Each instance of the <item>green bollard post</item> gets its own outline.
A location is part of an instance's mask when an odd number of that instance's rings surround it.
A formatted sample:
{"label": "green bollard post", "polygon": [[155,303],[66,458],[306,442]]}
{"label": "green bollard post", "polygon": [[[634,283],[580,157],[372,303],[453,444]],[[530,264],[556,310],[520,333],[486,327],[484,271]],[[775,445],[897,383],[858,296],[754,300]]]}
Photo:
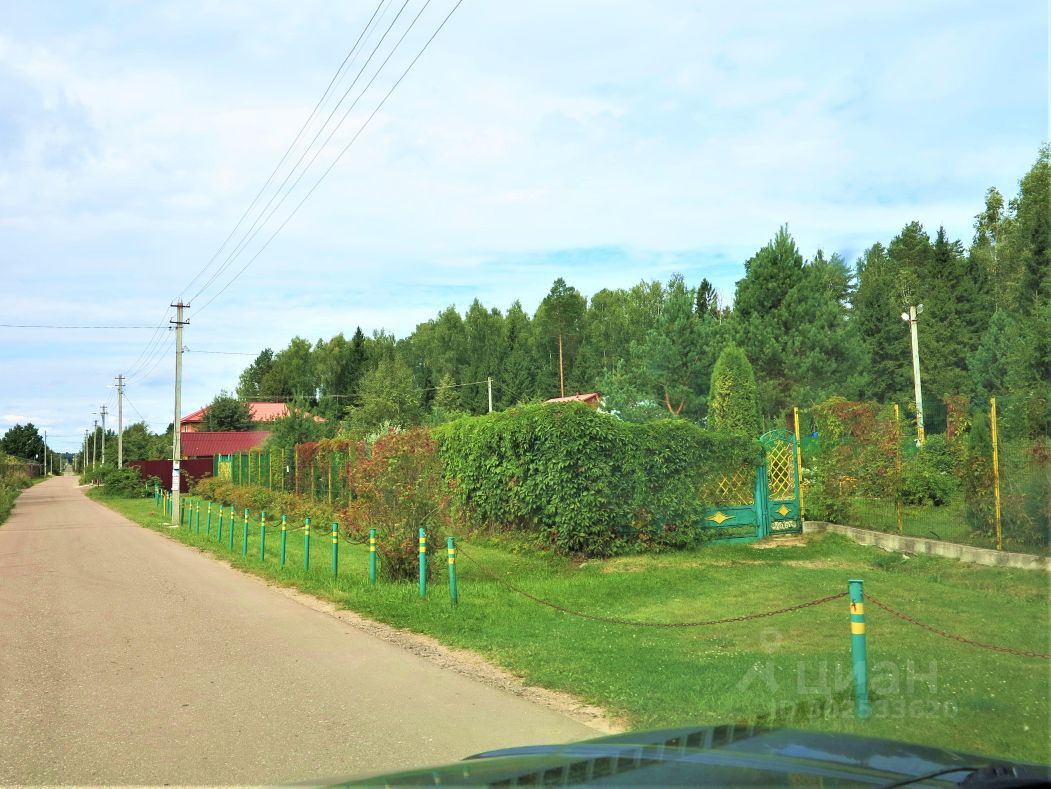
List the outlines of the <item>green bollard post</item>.
{"label": "green bollard post", "polygon": [[228,550],[233,551],[234,549],[235,514],[233,505],[231,503],[230,508],[230,520],[228,532]]}
{"label": "green bollard post", "polygon": [[304,543],[304,570],[309,570],[310,550],[310,529],[311,521],[310,517],[306,517],[305,520]]}
{"label": "green bollard post", "polygon": [[201,505],[200,499],[197,499],[196,504],[195,531],[197,535],[200,535]]}
{"label": "green bollard post", "polygon": [[184,524],[186,519],[187,511],[187,507],[181,505],[179,515],[180,515],[179,524],[181,528]]}
{"label": "green bollard post", "polygon": [[243,520],[243,531],[242,554],[243,556],[247,556],[248,548],[249,524],[249,509],[244,507]]}
{"label": "green bollard post", "polygon": [[212,512],[212,502],[209,501],[207,505],[206,523],[206,527],[205,536],[210,537],[211,528]]}
{"label": "green bollard post", "polygon": [[281,539],[280,540],[280,566],[284,567],[286,559],[287,524],[287,516],[282,513]]}
{"label": "green bollard post", "polygon": [[154,490],[154,501],[155,507],[159,507],[160,503],[159,492],[159,488],[155,483]]}
{"label": "green bollard post", "polygon": [[223,537],[223,525],[224,507],[221,503],[219,506],[219,515],[217,527],[217,541],[221,544]]}
{"label": "green bollard post", "polygon": [[371,584],[375,584],[377,579],[377,553],[376,555],[377,544],[376,529],[372,528],[369,533],[369,579]]}
{"label": "green bollard post", "polygon": [[338,522],[332,522],[332,567],[333,579],[338,576]]}
{"label": "green bollard post", "polygon": [[260,544],[260,561],[265,561],[265,550],[266,528],[266,512],[262,510],[261,515]]}
{"label": "green bollard post", "polygon": [[420,598],[424,598],[426,593],[426,572],[427,568],[426,561],[426,536],[425,529],[421,527],[419,530],[419,594]]}
{"label": "green bollard post", "polygon": [[453,606],[458,605],[458,595],[456,571],[456,551],[454,537],[447,537],[448,566],[449,586],[451,601]]}
{"label": "green bollard post", "polygon": [[868,684],[865,625],[862,580],[848,580],[850,607],[851,645],[855,699],[855,717],[862,720],[870,718],[870,705]]}

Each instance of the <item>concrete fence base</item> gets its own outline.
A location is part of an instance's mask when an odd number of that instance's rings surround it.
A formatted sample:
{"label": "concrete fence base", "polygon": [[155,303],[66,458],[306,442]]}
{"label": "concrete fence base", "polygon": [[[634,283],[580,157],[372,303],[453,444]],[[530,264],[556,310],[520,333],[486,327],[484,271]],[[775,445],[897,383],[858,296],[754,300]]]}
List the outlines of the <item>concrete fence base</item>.
{"label": "concrete fence base", "polygon": [[861,544],[877,546],[890,551],[938,556],[982,565],[1051,572],[1051,558],[1021,553],[1001,551],[924,538],[875,531],[820,521],[804,521],[804,533],[831,532],[845,536]]}

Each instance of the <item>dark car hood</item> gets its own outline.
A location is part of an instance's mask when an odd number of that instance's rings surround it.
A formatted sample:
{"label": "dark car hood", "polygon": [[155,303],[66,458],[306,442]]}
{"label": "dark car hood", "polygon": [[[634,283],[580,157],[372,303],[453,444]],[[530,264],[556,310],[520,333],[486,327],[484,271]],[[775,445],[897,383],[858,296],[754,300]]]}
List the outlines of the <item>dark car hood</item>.
{"label": "dark car hood", "polygon": [[[353,780],[353,785],[478,785],[487,786],[556,785],[664,786],[687,785],[718,786],[879,786],[949,768],[1002,768],[1017,777],[1051,780],[1051,767],[1026,765],[944,749],[868,737],[787,729],[727,725],[710,727],[689,727],[626,733],[569,744],[514,747],[479,753],[453,765]],[[921,786],[951,786],[966,780],[972,772],[961,770],[914,785]],[[1024,783],[979,783],[972,779],[974,785],[997,786],[1028,785]]]}

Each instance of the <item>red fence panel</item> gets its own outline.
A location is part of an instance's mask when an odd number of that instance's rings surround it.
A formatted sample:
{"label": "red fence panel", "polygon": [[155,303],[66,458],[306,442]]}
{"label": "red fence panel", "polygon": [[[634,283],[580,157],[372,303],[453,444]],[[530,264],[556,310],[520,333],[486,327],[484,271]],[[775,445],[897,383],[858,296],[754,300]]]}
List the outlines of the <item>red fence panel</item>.
{"label": "red fence panel", "polygon": [[[133,460],[127,462],[126,466],[138,469],[141,477],[144,481],[153,476],[159,477],[163,490],[171,491],[171,482],[172,460]],[[194,480],[212,476],[213,468],[213,462],[211,458],[200,459],[182,460],[180,464],[180,493],[188,492],[189,477]]]}

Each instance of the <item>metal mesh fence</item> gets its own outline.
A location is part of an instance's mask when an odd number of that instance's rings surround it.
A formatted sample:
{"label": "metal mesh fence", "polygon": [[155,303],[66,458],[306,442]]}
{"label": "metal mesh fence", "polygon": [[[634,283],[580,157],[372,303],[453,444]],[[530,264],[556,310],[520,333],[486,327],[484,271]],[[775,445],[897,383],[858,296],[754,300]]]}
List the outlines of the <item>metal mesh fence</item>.
{"label": "metal mesh fence", "polygon": [[1045,404],[1030,395],[999,397],[975,407],[959,398],[948,398],[939,412],[942,432],[930,432],[931,420],[925,420],[928,431],[922,448],[917,441],[914,416],[894,407],[869,404],[839,404],[833,419],[819,407],[800,413],[804,505],[807,519],[831,521],[857,527],[985,547],[1033,553],[1047,553],[1051,544],[1051,424]]}

